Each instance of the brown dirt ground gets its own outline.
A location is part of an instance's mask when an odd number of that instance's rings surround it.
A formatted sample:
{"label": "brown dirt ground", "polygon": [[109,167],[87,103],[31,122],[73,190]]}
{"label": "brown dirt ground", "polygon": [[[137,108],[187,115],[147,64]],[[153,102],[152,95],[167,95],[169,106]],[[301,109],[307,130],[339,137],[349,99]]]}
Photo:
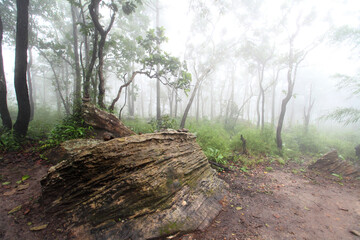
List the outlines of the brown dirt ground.
{"label": "brown dirt ground", "polygon": [[[333,176],[326,176],[306,169],[306,165],[291,163],[284,166],[273,164],[273,170],[268,172],[264,166],[260,166],[246,173],[239,170],[229,173],[222,173],[218,175],[229,184],[229,194],[222,202],[223,210],[205,231],[191,233],[181,236],[172,237],[173,239],[190,240],[214,239],[218,240],[255,239],[345,239],[360,239],[349,231],[354,230],[360,232],[360,180],[340,180]],[[70,229],[61,219],[46,215],[41,204],[41,193],[40,180],[45,175],[49,165],[40,159],[39,154],[32,151],[32,147],[20,153],[14,153],[0,154],[0,169],[1,183],[12,182],[0,188],[0,239],[25,239],[29,240],[42,239],[73,239]],[[47,224],[45,229],[33,232],[29,229]],[[19,184],[15,183],[25,175],[30,175],[30,178]],[[21,209],[9,215],[9,211],[21,205]]]}

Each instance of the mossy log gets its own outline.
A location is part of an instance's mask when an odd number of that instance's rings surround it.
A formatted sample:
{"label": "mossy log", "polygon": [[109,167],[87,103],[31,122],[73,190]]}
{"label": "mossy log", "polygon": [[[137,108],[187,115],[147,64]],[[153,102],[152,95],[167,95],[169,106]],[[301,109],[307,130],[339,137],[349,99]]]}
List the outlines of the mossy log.
{"label": "mossy log", "polygon": [[220,201],[226,195],[226,184],[216,176],[216,172],[211,168],[205,156],[196,142],[195,136],[189,133],[173,131],[152,134],[136,135],[93,144],[87,148],[82,145],[74,151],[70,150],[69,158],[50,168],[46,177],[41,181],[43,203],[48,213],[64,215],[74,225],[73,230],[74,234],[82,238],[93,239],[150,239],[180,232],[186,232],[205,228],[222,208]]}

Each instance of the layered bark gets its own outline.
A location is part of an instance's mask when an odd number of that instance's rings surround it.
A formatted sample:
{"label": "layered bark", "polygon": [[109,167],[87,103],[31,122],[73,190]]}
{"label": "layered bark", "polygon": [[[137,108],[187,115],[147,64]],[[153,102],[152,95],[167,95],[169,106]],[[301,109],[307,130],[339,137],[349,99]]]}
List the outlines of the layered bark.
{"label": "layered bark", "polygon": [[136,134],[126,127],[116,116],[105,111],[97,108],[89,102],[85,102],[82,106],[82,116],[86,124],[92,127],[94,132],[98,138],[102,139],[105,132],[109,132],[115,137],[123,137],[128,136]]}
{"label": "layered bark", "polygon": [[334,150],[324,155],[313,164],[309,166],[309,169],[314,169],[321,172],[324,172],[330,175],[332,174],[336,174],[340,175],[344,177],[350,177],[355,179],[360,177],[360,168],[353,165],[346,161],[339,159],[338,154],[336,150]]}

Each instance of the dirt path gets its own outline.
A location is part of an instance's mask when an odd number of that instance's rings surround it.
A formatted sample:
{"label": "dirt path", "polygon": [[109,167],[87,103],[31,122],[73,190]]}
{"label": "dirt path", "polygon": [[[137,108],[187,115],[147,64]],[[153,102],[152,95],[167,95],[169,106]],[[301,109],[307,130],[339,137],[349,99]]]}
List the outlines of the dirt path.
{"label": "dirt path", "polygon": [[317,172],[305,171],[304,167],[293,165],[270,172],[266,172],[262,167],[247,174],[238,172],[222,175],[223,179],[229,183],[231,192],[222,212],[205,232],[188,234],[178,239],[191,239],[272,239],[276,240],[283,239],[335,239],[360,239],[349,231],[354,230],[360,233],[360,186],[359,181],[340,181],[333,176],[317,176]]}

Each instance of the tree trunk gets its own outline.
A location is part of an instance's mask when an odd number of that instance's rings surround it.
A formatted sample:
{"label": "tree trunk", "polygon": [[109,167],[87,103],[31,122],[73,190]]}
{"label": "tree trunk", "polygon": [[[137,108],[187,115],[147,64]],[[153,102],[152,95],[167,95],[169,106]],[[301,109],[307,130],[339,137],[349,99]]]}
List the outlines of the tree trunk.
{"label": "tree trunk", "polygon": [[113,111],[116,103],[119,99],[121,95],[122,90],[123,88],[127,88],[131,83],[133,83],[134,78],[135,80],[135,76],[139,73],[137,72],[133,72],[131,77],[129,79],[125,84],[121,85],[118,91],[118,94],[117,95],[112,102],[111,106],[109,108],[110,111]]}
{"label": "tree trunk", "polygon": [[[56,90],[58,93],[67,115],[70,115],[70,108],[66,99],[66,98],[68,95],[67,93],[65,97],[64,98],[62,91],[61,93],[61,88],[59,76],[58,77],[57,71],[54,66],[54,65],[44,52],[40,49],[38,48],[39,53],[46,59],[49,64],[54,75],[55,85]],[[44,94],[45,96],[45,91]]]}
{"label": "tree trunk", "polygon": [[12,122],[8,108],[7,103],[7,91],[5,74],[3,60],[2,48],[3,32],[3,28],[1,16],[0,14],[0,114],[2,121],[3,126],[7,129],[10,130],[12,129]]}
{"label": "tree trunk", "polygon": [[[93,47],[92,52],[91,59],[86,71],[85,79],[83,87],[84,93],[84,98],[90,98],[90,79],[91,81],[93,75],[92,74],[95,64],[97,56],[98,38],[98,32],[96,28],[95,27],[94,32]],[[96,103],[96,87],[97,83],[96,82],[94,83],[93,81],[94,99],[93,99]],[[100,6],[96,5],[94,11],[96,15],[98,15],[99,7]]]}
{"label": "tree trunk", "polygon": [[279,74],[281,70],[281,68],[279,68],[276,73],[274,79],[272,90],[272,99],[271,116],[271,123],[272,127],[274,127],[275,121],[275,108],[276,92],[276,86],[277,88]]}
{"label": "tree trunk", "polygon": [[200,121],[199,120],[200,103],[200,94],[201,90],[200,85],[197,91],[196,102],[196,122]]}
{"label": "tree trunk", "polygon": [[[159,121],[161,120],[161,94],[160,79],[156,79],[156,120]],[[159,28],[160,26],[159,19],[160,15],[159,0],[156,0],[156,7],[155,5],[156,11],[156,28]],[[157,65],[157,69],[156,70],[158,74],[159,72],[159,65]],[[157,47],[159,48],[159,43],[157,43]]]}
{"label": "tree trunk", "polygon": [[210,90],[211,88],[210,96],[211,100],[210,98],[211,103],[209,104],[211,104],[210,109],[211,107],[210,112],[210,120],[213,120],[214,118],[214,92],[213,87],[214,89],[213,82],[214,81],[211,81]]}
{"label": "tree trunk", "polygon": [[74,53],[75,71],[75,84],[73,109],[73,113],[80,113],[81,105],[82,101],[81,100],[81,77],[79,57],[78,36],[77,22],[78,16],[78,12],[76,8],[72,3],[71,6],[72,21],[73,39],[73,49]]}
{"label": "tree trunk", "polygon": [[[80,60],[82,63],[82,67],[83,87],[83,96],[86,98],[90,98],[89,94],[90,78],[89,81],[86,81],[86,71],[88,70],[90,58],[89,60],[89,52],[90,52],[89,48],[89,44],[88,35],[86,34],[82,34],[83,36],[84,47],[85,57],[85,64],[84,66],[82,58],[80,55]],[[84,7],[82,3],[82,0],[79,0],[80,8],[80,12],[82,24],[85,26],[87,25],[84,9]],[[82,49],[80,45],[80,54],[82,51]],[[85,89],[85,84],[87,84],[87,89]],[[95,58],[96,60],[96,56],[95,54]],[[94,51],[95,53],[97,52],[95,51]]]}
{"label": "tree trunk", "polygon": [[15,64],[15,73],[14,82],[16,94],[18,105],[18,114],[17,119],[14,125],[14,132],[16,136],[22,137],[26,136],[30,119],[30,104],[28,91],[26,74],[27,68],[27,59],[28,37],[28,14],[29,0],[16,0],[17,8],[17,14],[16,37]]}
{"label": "tree trunk", "polygon": [[178,91],[179,90],[175,89],[175,102],[174,113],[174,117],[177,118],[178,106]]}
{"label": "tree trunk", "polygon": [[194,89],[188,103],[186,107],[180,124],[180,128],[184,128],[185,126],[186,120],[191,106],[196,94],[201,82],[200,78],[199,80],[198,78]]}
{"label": "tree trunk", "polygon": [[152,81],[149,81],[150,97],[148,111],[149,118],[152,118],[152,115],[153,111],[152,113],[153,101],[153,90],[151,85],[152,83]]}
{"label": "tree trunk", "polygon": [[34,99],[33,83],[32,78],[31,69],[33,61],[32,52],[32,47],[34,46],[30,46],[28,50],[29,52],[29,61],[27,67],[27,71],[28,85],[29,91],[30,109],[30,121],[32,121],[34,117],[35,106]]}
{"label": "tree trunk", "polygon": [[308,133],[309,124],[310,120],[311,114],[312,109],[315,102],[316,101],[312,99],[312,86],[311,84],[310,90],[309,103],[308,101],[308,106],[307,110],[305,106],[304,111],[304,121],[305,133]]}
{"label": "tree trunk", "polygon": [[285,97],[282,101],[280,114],[276,133],[276,140],[277,146],[279,150],[282,150],[282,139],[281,134],[284,121],[284,118],[286,113],[286,109],[287,105],[291,98],[293,93],[294,83],[295,83],[293,78],[292,80],[293,68],[293,61],[292,57],[293,57],[292,51],[292,47],[291,46],[289,61],[289,66],[287,75],[288,85],[288,89],[287,94]]}
{"label": "tree trunk", "polygon": [[96,11],[98,8],[101,0],[91,0],[91,4],[89,5],[89,9],[92,20],[101,37],[100,36],[100,40],[98,48],[98,57],[99,61],[98,70],[99,82],[98,91],[98,103],[101,109],[106,109],[104,101],[105,97],[105,80],[103,72],[104,56],[104,47],[106,42],[106,38],[113,25],[115,18],[115,12],[112,13],[109,25],[107,29],[103,28],[99,21],[99,15]]}
{"label": "tree trunk", "polygon": [[258,125],[256,125],[258,129],[260,126],[260,117],[261,119],[260,110],[260,106],[261,94],[259,89],[259,94],[257,98],[256,107],[257,124]]}

